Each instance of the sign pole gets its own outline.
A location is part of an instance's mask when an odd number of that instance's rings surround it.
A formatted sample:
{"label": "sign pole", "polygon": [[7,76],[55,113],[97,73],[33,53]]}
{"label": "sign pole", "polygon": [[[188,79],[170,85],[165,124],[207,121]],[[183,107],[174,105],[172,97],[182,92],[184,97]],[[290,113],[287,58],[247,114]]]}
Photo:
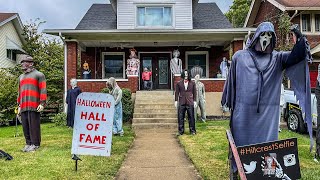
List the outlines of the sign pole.
{"label": "sign pole", "polygon": [[237,167],[241,180],[247,180],[242,164],[236,147],[232,134],[230,131],[231,130],[227,130],[226,132],[227,136],[232,152],[234,158],[236,163]]}

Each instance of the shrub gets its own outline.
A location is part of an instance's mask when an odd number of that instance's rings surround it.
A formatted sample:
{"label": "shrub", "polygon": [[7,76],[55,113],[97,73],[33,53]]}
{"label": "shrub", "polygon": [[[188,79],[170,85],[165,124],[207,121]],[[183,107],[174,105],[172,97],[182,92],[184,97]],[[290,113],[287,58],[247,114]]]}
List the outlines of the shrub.
{"label": "shrub", "polygon": [[[133,103],[131,97],[131,90],[126,88],[122,88],[122,103],[123,117],[123,121],[126,122],[130,121],[130,120],[133,116]],[[109,89],[108,88],[104,88],[100,91],[103,93],[109,93]]]}
{"label": "shrub", "polygon": [[56,126],[65,126],[66,124],[67,114],[63,112],[61,113],[59,113],[54,116],[52,120],[53,124],[54,122]]}
{"label": "shrub", "polygon": [[123,95],[122,98],[123,114],[123,119],[126,123],[127,122],[131,119],[132,119],[133,115],[133,104],[132,100],[131,95],[132,94],[130,89],[123,88],[122,91]]}

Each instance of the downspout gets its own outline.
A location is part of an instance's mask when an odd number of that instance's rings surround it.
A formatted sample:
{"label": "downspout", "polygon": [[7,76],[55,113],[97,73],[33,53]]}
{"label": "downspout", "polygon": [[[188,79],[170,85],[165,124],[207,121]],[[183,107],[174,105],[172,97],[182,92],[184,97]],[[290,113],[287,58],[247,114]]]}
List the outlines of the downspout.
{"label": "downspout", "polygon": [[59,32],[59,36],[63,42],[64,46],[64,91],[63,100],[64,108],[63,108],[65,113],[67,113],[66,99],[67,89],[67,45],[62,36],[61,32]]}

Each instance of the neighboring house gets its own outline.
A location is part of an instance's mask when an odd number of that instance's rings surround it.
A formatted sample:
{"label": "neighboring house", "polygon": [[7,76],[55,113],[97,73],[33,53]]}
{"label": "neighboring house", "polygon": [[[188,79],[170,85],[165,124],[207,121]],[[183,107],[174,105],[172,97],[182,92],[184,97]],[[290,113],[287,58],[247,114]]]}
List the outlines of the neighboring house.
{"label": "neighboring house", "polygon": [[314,63],[309,65],[310,71],[311,87],[315,89],[316,83],[317,71],[317,67],[320,62],[320,0],[253,0],[247,17],[245,23],[244,27],[256,27],[260,22],[265,21],[270,21],[275,22],[275,28],[278,29],[278,23],[279,15],[283,12],[287,12],[291,18],[291,22],[295,24],[299,24],[301,32],[306,35],[311,47],[311,53],[313,57]]}
{"label": "neighboring house", "polygon": [[[72,78],[77,78],[81,91],[98,92],[105,87],[106,80],[111,76],[115,77],[121,88],[130,88],[134,93],[142,88],[141,77],[125,74],[127,60],[130,54],[129,49],[134,47],[140,60],[140,75],[144,67],[150,68],[153,73],[153,87],[157,89],[173,89],[175,84],[181,77],[171,75],[170,62],[174,49],[179,49],[183,68],[190,69],[197,65],[202,67],[204,76],[201,80],[205,84],[208,101],[207,109],[208,115],[221,115],[220,101],[225,79],[217,78],[220,63],[225,56],[229,59],[229,54],[243,48],[243,40],[248,31],[254,31],[254,28],[232,28],[230,23],[215,3],[198,3],[198,0],[176,0],[172,1],[154,0],[111,0],[109,4],[93,4],[84,16],[75,29],[46,29],[43,33],[58,35],[64,39],[65,45],[65,91],[70,87],[68,82]],[[82,66],[86,61],[89,65],[91,72],[91,79],[82,79]]]}
{"label": "neighboring house", "polygon": [[20,19],[19,15],[16,13],[0,13],[0,68],[7,68],[15,66],[16,64],[20,62],[21,55],[19,55],[24,53],[22,46],[25,41],[22,34],[23,32],[23,26]]}

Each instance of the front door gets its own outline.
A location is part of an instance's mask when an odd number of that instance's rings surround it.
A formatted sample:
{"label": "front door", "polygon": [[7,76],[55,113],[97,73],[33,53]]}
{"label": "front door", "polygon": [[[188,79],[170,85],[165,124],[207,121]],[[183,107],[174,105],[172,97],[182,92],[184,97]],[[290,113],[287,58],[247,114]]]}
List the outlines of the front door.
{"label": "front door", "polygon": [[[141,53],[140,56],[140,61],[142,61],[140,69],[141,69],[141,75],[145,67],[152,71],[152,77],[153,89],[170,89],[170,82],[171,84],[170,75],[170,53]],[[140,76],[140,89],[144,90],[143,89],[143,85],[142,76]]]}

